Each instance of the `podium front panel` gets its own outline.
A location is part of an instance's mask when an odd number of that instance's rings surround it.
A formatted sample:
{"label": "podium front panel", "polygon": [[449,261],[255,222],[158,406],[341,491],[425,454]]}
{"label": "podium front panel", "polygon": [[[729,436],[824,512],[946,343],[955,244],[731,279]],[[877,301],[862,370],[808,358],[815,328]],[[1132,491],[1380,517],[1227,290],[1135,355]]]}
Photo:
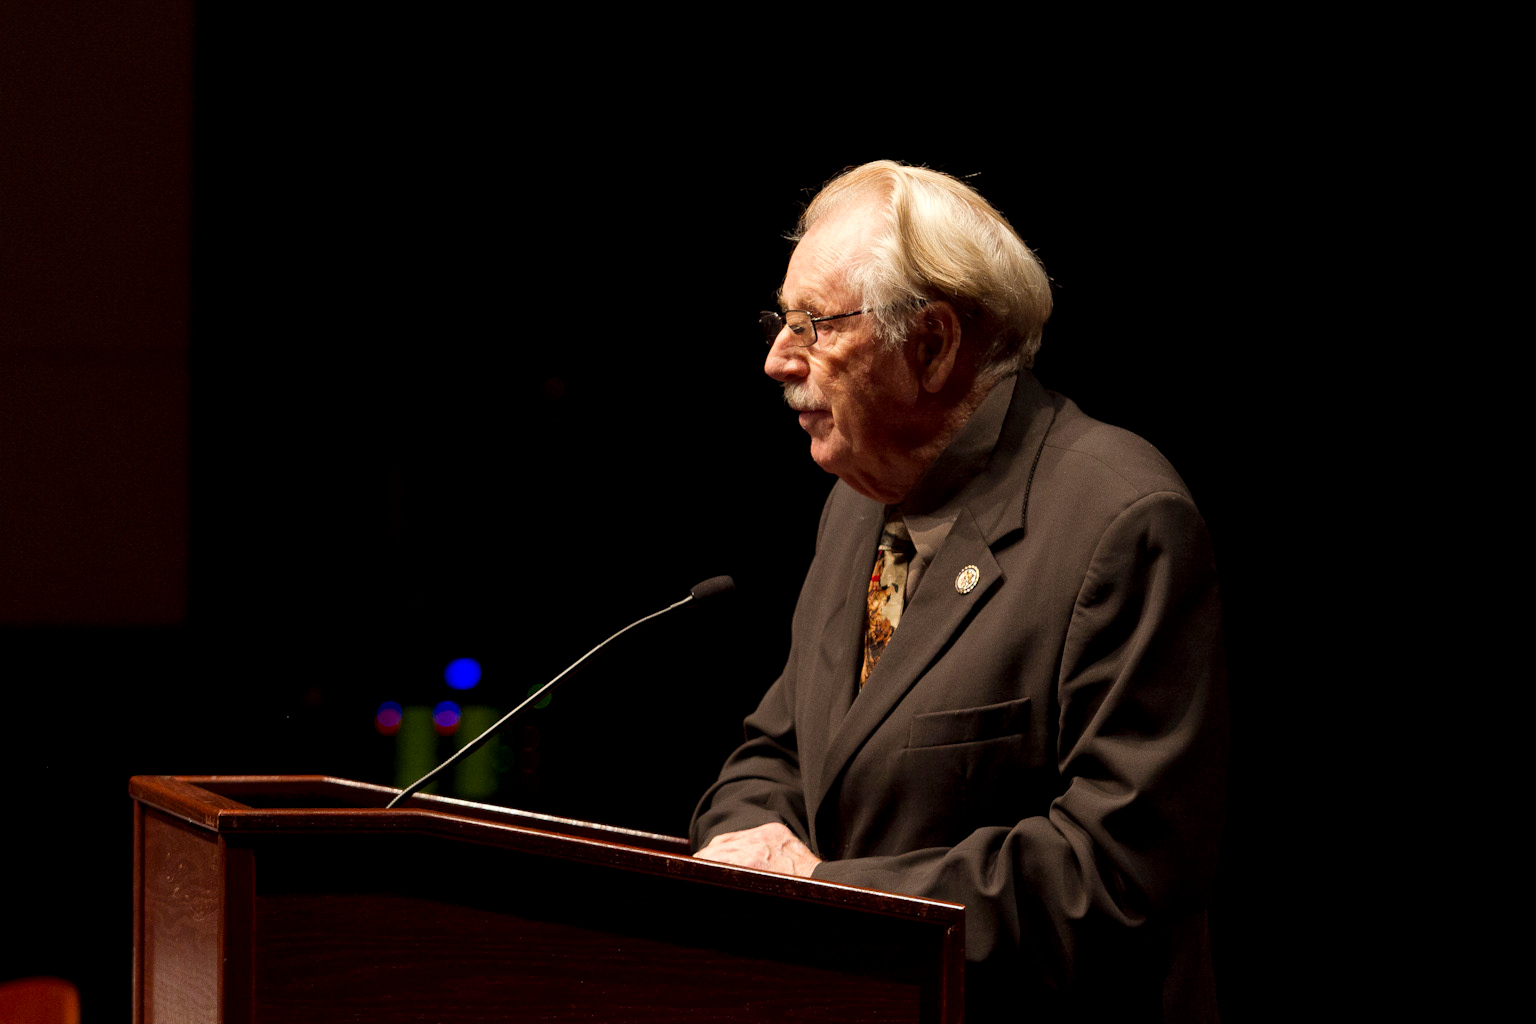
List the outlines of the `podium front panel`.
{"label": "podium front panel", "polygon": [[958,1021],[961,908],[699,862],[686,856],[419,811],[258,811],[232,801],[229,807],[175,806],[169,813],[142,801],[137,813],[136,1009],[143,1024],[208,1020],[235,1022],[542,1021]]}

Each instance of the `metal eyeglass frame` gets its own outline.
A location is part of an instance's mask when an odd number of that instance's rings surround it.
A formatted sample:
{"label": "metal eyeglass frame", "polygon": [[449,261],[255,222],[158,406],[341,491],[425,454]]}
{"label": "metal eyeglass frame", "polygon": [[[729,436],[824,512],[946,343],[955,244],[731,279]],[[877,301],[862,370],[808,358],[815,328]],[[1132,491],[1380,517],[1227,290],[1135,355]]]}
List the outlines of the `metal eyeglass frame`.
{"label": "metal eyeglass frame", "polygon": [[782,313],[766,310],[760,313],[760,323],[765,333],[767,343],[770,347],[785,327],[789,327],[792,334],[798,338],[803,336],[803,323],[798,330],[797,325],[790,322],[788,316],[797,313],[804,314],[804,322],[811,326],[812,336],[810,341],[801,342],[797,340],[795,344],[799,347],[809,347],[815,344],[818,339],[816,324],[827,321],[861,315],[865,310],[816,317],[806,310],[787,310]]}

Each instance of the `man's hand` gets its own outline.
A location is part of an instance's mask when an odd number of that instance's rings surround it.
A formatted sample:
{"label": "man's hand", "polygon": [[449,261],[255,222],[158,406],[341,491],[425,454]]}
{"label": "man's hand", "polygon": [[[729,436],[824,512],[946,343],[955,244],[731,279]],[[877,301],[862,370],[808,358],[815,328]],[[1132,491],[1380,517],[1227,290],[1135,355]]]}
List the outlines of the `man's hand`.
{"label": "man's hand", "polygon": [[750,829],[718,835],[693,856],[706,860],[809,878],[814,869],[821,862],[783,823],[773,822]]}

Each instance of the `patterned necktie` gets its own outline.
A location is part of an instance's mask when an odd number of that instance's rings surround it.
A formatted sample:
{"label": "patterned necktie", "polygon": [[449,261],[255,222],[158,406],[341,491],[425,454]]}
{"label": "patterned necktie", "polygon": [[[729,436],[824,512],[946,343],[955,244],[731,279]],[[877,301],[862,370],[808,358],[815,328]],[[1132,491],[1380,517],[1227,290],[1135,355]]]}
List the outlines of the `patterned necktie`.
{"label": "patterned necktie", "polygon": [[868,628],[866,633],[863,662],[859,683],[861,690],[883,653],[900,621],[906,595],[908,568],[913,547],[906,525],[898,515],[886,524],[882,533],[867,595]]}

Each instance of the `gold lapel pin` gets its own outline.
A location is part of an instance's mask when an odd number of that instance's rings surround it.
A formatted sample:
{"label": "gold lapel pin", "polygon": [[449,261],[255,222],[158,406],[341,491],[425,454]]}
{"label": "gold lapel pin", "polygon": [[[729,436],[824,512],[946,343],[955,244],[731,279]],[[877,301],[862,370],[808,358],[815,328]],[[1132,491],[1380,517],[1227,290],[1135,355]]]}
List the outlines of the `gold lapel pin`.
{"label": "gold lapel pin", "polygon": [[979,581],[980,575],[978,567],[973,564],[967,566],[958,573],[955,579],[955,588],[957,592],[963,595],[973,590]]}

